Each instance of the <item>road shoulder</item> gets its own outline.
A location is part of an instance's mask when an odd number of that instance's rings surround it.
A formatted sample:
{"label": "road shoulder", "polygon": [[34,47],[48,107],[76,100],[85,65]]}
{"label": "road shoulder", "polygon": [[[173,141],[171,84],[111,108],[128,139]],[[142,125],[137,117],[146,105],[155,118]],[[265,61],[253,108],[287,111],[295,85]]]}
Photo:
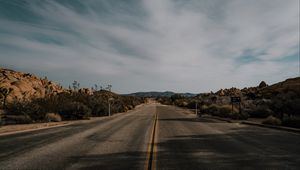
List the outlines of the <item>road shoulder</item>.
{"label": "road shoulder", "polygon": [[[88,120],[75,120],[56,122],[49,122],[41,123],[23,124],[5,125],[0,127],[0,136],[3,136],[8,135],[21,133],[35,131],[52,128],[66,126],[74,124],[89,123],[91,123],[100,119],[105,119],[110,118],[106,116],[102,116],[104,117],[92,117]],[[118,113],[116,113],[111,116],[110,117],[114,117],[120,115],[130,113],[138,110],[142,107],[146,105],[147,104],[142,104],[135,107],[135,108],[126,112]]]}

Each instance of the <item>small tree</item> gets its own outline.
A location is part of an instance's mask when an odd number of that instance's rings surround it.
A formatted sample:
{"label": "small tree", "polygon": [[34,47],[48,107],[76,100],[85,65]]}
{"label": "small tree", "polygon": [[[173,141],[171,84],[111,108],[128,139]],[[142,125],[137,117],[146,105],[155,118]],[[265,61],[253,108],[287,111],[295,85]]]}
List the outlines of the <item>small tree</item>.
{"label": "small tree", "polygon": [[6,103],[7,97],[13,89],[12,88],[8,88],[0,87],[0,93],[3,98],[3,108],[6,109]]}
{"label": "small tree", "polygon": [[80,87],[80,83],[78,81],[74,80],[74,82],[72,84],[74,91],[78,90]]}
{"label": "small tree", "polygon": [[106,89],[109,91],[111,91],[112,87],[112,85],[108,84],[110,85],[107,85]]}
{"label": "small tree", "polygon": [[98,88],[97,84],[94,84],[94,90],[97,91],[98,89]]}

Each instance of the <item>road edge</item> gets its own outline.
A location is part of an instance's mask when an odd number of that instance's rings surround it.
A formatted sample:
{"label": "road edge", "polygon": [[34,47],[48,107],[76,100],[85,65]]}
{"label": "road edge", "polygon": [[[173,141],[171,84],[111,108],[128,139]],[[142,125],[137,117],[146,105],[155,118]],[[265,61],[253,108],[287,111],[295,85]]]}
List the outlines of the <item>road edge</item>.
{"label": "road edge", "polygon": [[[94,121],[90,119],[88,120],[74,120],[66,121],[62,124],[50,126],[47,126],[35,128],[30,128],[23,130],[10,131],[8,132],[0,133],[0,137],[3,136],[17,134],[23,133],[36,131],[41,130],[53,128],[67,126],[74,124],[82,123],[83,121],[85,122],[87,121],[90,122]],[[111,116],[107,116],[97,117],[98,118],[106,118],[118,116],[118,115],[123,114],[129,113],[135,111],[139,108],[145,105],[145,103],[138,105],[134,108],[125,112],[120,112],[116,113]],[[46,121],[45,124],[47,124]],[[18,125],[17,123],[16,125]]]}
{"label": "road edge", "polygon": [[244,121],[240,122],[240,124],[244,124],[249,125],[262,127],[267,128],[275,129],[285,131],[297,133],[300,133],[300,129],[286,127],[280,126],[276,126],[263,124],[257,123],[247,121]]}
{"label": "road edge", "polygon": [[300,129],[287,127],[281,126],[268,125],[266,124],[257,123],[249,121],[245,121],[235,122],[229,119],[217,117],[215,116],[210,116],[206,117],[203,118],[209,118],[218,120],[223,121],[230,123],[236,123],[249,125],[261,127],[273,129],[285,131],[297,133],[300,133]]}
{"label": "road edge", "polygon": [[58,125],[48,126],[37,128],[33,128],[24,130],[14,131],[2,133],[0,133],[0,136],[5,136],[14,134],[18,134],[23,133],[36,131],[41,130],[54,128],[59,127],[68,126],[74,123],[70,123],[69,122],[62,124]]}

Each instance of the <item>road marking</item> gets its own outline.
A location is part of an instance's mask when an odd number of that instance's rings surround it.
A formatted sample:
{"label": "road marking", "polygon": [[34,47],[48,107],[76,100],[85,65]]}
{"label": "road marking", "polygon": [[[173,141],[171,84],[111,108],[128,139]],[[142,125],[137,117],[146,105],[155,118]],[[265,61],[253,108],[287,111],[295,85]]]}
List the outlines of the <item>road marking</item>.
{"label": "road marking", "polygon": [[158,114],[156,114],[156,124],[155,133],[155,137],[153,147],[153,153],[152,168],[154,170],[156,170],[157,160],[157,151],[158,137],[158,133],[159,127],[158,129],[159,125],[158,127],[159,122],[158,119]]}
{"label": "road marking", "polygon": [[157,139],[157,130],[158,118],[157,113],[155,113],[153,126],[152,129],[151,134],[150,141],[148,145],[147,156],[147,158],[145,162],[144,170],[155,170],[156,168],[156,163],[157,153],[156,155],[157,149],[156,143]]}

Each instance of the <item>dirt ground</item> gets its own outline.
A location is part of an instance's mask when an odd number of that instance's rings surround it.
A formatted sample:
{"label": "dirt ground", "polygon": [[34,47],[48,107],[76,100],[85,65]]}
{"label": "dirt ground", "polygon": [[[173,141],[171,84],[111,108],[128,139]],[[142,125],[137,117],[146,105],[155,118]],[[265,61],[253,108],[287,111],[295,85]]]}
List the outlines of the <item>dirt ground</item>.
{"label": "dirt ground", "polygon": [[64,122],[56,122],[42,123],[26,124],[10,125],[1,126],[0,129],[0,135],[12,133],[19,132],[23,131],[36,129],[47,128],[55,126],[59,126],[69,124],[69,122],[68,122],[62,121]]}

